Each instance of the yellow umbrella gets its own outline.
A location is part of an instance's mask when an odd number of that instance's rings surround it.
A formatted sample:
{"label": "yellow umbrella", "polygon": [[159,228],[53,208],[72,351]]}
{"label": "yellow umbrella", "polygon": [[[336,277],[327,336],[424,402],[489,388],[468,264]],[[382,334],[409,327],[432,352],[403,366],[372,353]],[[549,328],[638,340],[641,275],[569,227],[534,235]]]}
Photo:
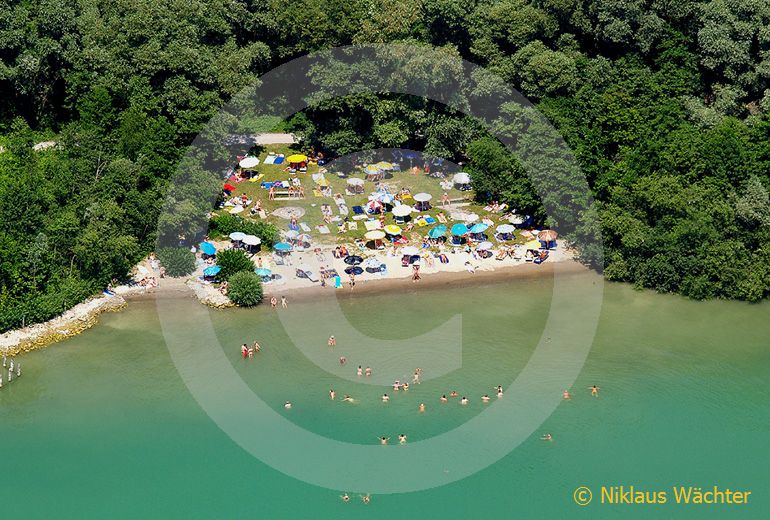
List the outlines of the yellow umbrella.
{"label": "yellow umbrella", "polygon": [[288,163],[297,163],[306,162],[309,158],[305,155],[301,154],[295,154],[288,156],[287,159],[286,159]]}
{"label": "yellow umbrella", "polygon": [[369,240],[379,240],[384,238],[385,237],[385,233],[383,231],[379,230],[373,230],[371,231],[370,231],[365,234],[365,238]]}
{"label": "yellow umbrella", "polygon": [[524,248],[527,249],[533,249],[537,250],[541,248],[541,243],[537,240],[532,240],[524,244]]}
{"label": "yellow umbrella", "polygon": [[380,168],[375,164],[371,164],[365,167],[366,174],[367,173],[378,173],[380,172]]}
{"label": "yellow umbrella", "polygon": [[401,234],[401,229],[399,226],[390,224],[392,225],[386,225],[384,229],[386,233],[393,235],[397,235]]}
{"label": "yellow umbrella", "polygon": [[395,167],[392,163],[385,161],[381,161],[375,164],[376,167],[382,170],[391,170]]}

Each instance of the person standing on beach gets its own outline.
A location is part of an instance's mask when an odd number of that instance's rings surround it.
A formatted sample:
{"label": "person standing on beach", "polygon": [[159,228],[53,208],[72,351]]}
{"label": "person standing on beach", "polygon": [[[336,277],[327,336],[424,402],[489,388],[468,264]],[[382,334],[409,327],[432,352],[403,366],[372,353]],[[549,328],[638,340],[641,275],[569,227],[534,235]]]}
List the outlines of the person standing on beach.
{"label": "person standing on beach", "polygon": [[20,377],[21,373],[20,363],[18,363],[17,366],[16,372],[17,378]]}
{"label": "person standing on beach", "polygon": [[285,296],[281,296],[281,304],[284,309],[287,308],[287,300]]}
{"label": "person standing on beach", "polygon": [[352,273],[349,274],[350,282],[351,291],[354,289],[355,285],[355,275]]}

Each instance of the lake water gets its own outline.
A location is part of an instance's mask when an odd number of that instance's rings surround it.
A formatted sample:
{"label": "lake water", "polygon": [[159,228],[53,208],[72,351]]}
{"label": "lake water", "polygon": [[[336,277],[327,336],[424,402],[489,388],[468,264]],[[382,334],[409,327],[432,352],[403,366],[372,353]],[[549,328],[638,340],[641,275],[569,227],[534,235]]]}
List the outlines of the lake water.
{"label": "lake water", "polygon": [[[758,518],[770,512],[770,306],[719,301],[699,302],[634,290],[624,285],[605,285],[601,315],[587,360],[563,354],[564,372],[539,375],[517,391],[516,377],[528,369],[539,342],[546,353],[552,338],[543,334],[554,293],[552,279],[534,278],[463,288],[426,289],[384,295],[350,296],[291,304],[288,310],[269,309],[210,311],[189,299],[132,302],[125,311],[101,316],[99,325],[81,335],[47,349],[22,356],[23,377],[0,390],[0,504],[5,518],[395,518],[418,515],[430,518],[612,518]],[[729,488],[753,491],[747,505],[674,505],[670,487],[674,485]],[[666,505],[612,505],[598,503],[601,485],[669,492]],[[410,380],[414,366],[424,368],[423,383],[396,394],[387,385],[396,378]],[[594,490],[594,502],[582,508],[573,502],[573,491],[581,485]],[[258,339],[265,349],[250,360],[240,358],[239,344]],[[572,400],[561,402],[558,383],[576,373]],[[437,397],[454,389],[470,398],[470,404],[440,403]],[[392,445],[402,431],[410,437],[407,446],[379,446],[377,437],[388,434]],[[375,376],[357,378],[355,367],[371,365]],[[358,493],[373,491],[371,504],[361,504]],[[493,386],[505,385],[507,394],[498,402]],[[328,334],[337,335],[337,347],[326,347]],[[599,385],[600,397],[591,398],[588,386]],[[581,274],[581,283],[595,284],[594,275]],[[338,498],[345,490],[354,497],[348,504]],[[577,311],[575,330],[587,325]],[[539,440],[544,432],[553,433],[553,443]],[[484,406],[479,397],[488,392],[493,402]],[[342,394],[352,394],[356,403],[342,403]],[[384,391],[392,395],[389,404],[379,400]],[[337,401],[328,399],[329,388],[337,390]],[[426,402],[427,412],[417,413],[418,403]],[[546,386],[553,395],[537,397]]]}

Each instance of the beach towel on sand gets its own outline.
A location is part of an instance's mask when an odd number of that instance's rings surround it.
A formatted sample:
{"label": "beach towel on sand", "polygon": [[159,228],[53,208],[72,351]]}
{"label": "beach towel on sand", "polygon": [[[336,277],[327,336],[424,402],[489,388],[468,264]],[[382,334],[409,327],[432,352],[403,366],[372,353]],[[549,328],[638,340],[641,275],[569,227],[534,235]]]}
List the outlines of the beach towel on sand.
{"label": "beach towel on sand", "polygon": [[264,161],[264,164],[274,164],[276,157],[275,155],[269,154]]}
{"label": "beach towel on sand", "polygon": [[276,157],[273,163],[274,164],[282,164],[284,161],[284,157]]}
{"label": "beach towel on sand", "polygon": [[299,225],[302,230],[306,232],[310,232],[311,230],[311,228],[305,223],[303,222],[299,224]]}
{"label": "beach towel on sand", "polygon": [[329,234],[330,232],[329,228],[325,225],[318,225],[320,226],[316,226],[316,228],[319,232],[321,234]]}

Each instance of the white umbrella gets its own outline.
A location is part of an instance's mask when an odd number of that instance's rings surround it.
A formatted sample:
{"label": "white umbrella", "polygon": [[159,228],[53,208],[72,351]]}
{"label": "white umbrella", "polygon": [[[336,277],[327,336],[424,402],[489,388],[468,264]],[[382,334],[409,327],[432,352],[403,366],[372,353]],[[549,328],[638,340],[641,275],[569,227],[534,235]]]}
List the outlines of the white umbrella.
{"label": "white umbrella", "polygon": [[416,247],[412,246],[407,246],[402,249],[402,254],[404,255],[408,255],[410,256],[419,254],[419,250]]}
{"label": "white umbrella", "polygon": [[453,182],[456,184],[469,184],[471,181],[470,175],[468,173],[464,172],[457,172],[453,177]]}
{"label": "white umbrella", "polygon": [[290,230],[285,233],[285,237],[291,239],[292,239],[296,238],[299,234],[299,232],[295,230]]}
{"label": "white umbrella", "polygon": [[230,239],[234,241],[242,241],[246,234],[241,232],[234,232],[229,235]]}
{"label": "white umbrella", "polygon": [[365,234],[365,238],[369,240],[379,240],[383,239],[386,235],[384,231],[378,230],[374,230],[370,231]]}
{"label": "white umbrella", "polygon": [[351,178],[347,180],[347,184],[352,185],[362,185],[364,184],[364,180],[359,178]]}
{"label": "white umbrella", "polygon": [[518,225],[522,224],[525,220],[524,216],[515,214],[510,216],[508,220],[511,224]]}
{"label": "white umbrella", "polygon": [[239,166],[242,168],[246,168],[246,169],[255,167],[260,163],[259,159],[255,157],[246,157],[239,162]]}
{"label": "white umbrella", "polygon": [[508,224],[505,224],[497,226],[496,231],[499,233],[512,233],[515,229],[516,228],[512,225]]}
{"label": "white umbrella", "polygon": [[480,217],[477,214],[473,213],[469,213],[465,215],[463,220],[467,222],[473,222],[478,221]]}
{"label": "white umbrella", "polygon": [[432,195],[427,193],[418,193],[413,196],[415,201],[420,202],[426,202],[432,199]]}
{"label": "white umbrella", "polygon": [[487,250],[492,249],[493,245],[492,243],[488,241],[484,241],[479,244],[476,248],[478,250]]}
{"label": "white umbrella", "polygon": [[413,210],[411,206],[403,205],[394,206],[392,212],[394,216],[403,217],[407,216],[411,214]]}
{"label": "white umbrella", "polygon": [[259,237],[252,235],[247,235],[243,237],[242,242],[247,245],[257,245],[261,244],[261,240]]}

